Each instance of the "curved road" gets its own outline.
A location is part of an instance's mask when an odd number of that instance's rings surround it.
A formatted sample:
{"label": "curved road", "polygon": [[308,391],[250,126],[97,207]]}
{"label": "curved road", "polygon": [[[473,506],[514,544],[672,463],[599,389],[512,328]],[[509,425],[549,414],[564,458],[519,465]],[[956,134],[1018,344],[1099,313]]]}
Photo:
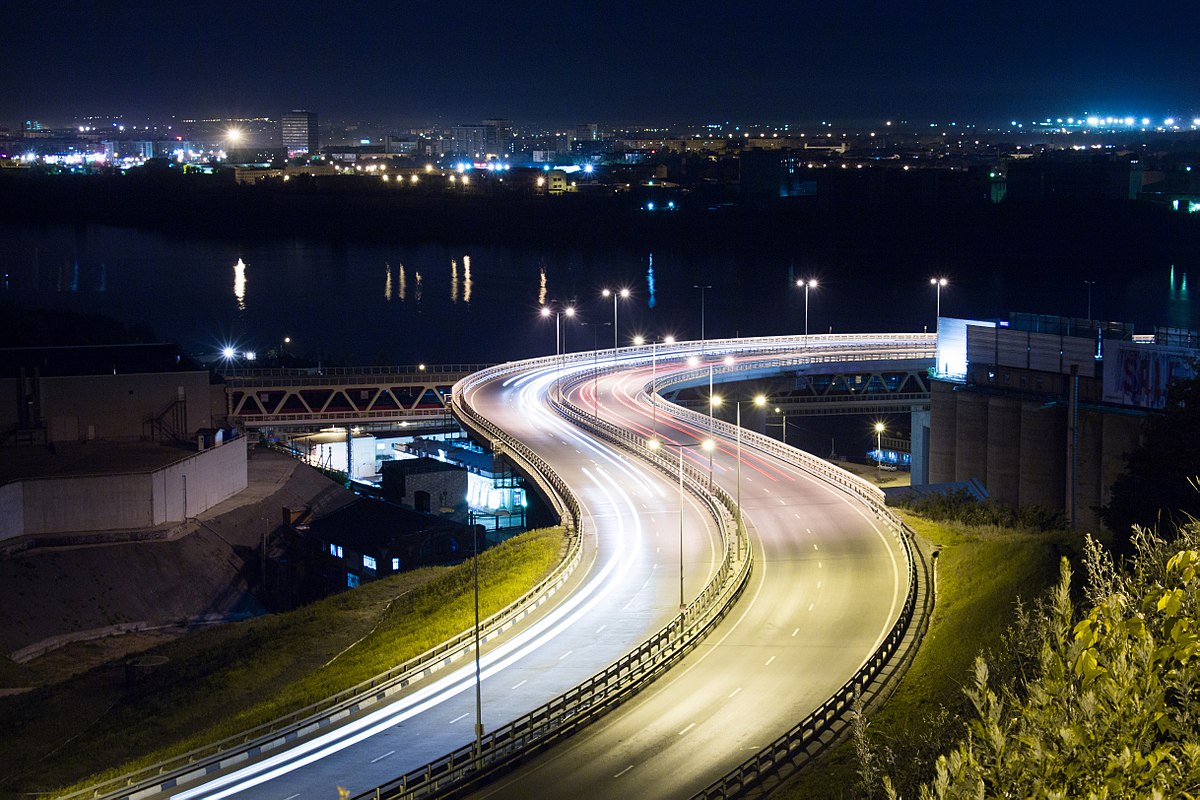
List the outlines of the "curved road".
{"label": "curved road", "polygon": [[[651,798],[691,795],[791,726],[833,693],[864,662],[898,614],[905,593],[902,553],[888,532],[878,529],[856,500],[772,456],[745,450],[742,455],[742,500],[757,555],[752,582],[735,610],[700,648],[639,697],[482,793],[491,796],[611,796],[621,791]],[[673,617],[679,605],[680,514],[676,482],[563,421],[545,403],[556,376],[578,374],[567,399],[644,436],[655,426],[666,443],[694,444],[708,434],[647,407],[639,392],[650,376],[646,348],[615,355],[627,368],[595,380],[591,372],[605,361],[577,359],[516,369],[472,389],[467,399],[482,415],[541,455],[577,494],[584,512],[585,556],[571,593],[483,650],[483,721],[489,730],[538,706],[611,663]],[[258,761],[208,777],[171,795],[178,798],[235,796],[288,800],[327,797],[336,785],[361,793],[464,745],[474,737],[474,665],[469,662],[414,687],[399,699]],[[685,596],[690,600],[711,576],[722,548],[707,512],[688,496],[684,521]],[[732,494],[735,490],[734,442],[723,441],[714,456],[714,478]],[[657,375],[688,369],[682,358],[700,350],[694,342],[658,349]],[[780,341],[731,343],[751,366],[758,348],[780,349]],[[688,447],[686,457],[707,469],[708,457]],[[875,340],[882,352],[892,339],[882,335]],[[805,346],[791,339],[792,354]]]}
{"label": "curved road", "polygon": [[[474,797],[534,797],[551,790],[555,796],[578,798],[630,797],[667,798],[692,796],[786,731],[833,694],[861,666],[886,635],[900,611],[907,588],[904,555],[897,541],[853,498],[793,466],[743,446],[741,502],[756,554],[753,579],[735,610],[698,650],[637,698]],[[655,425],[663,441],[692,440],[708,431],[649,410],[637,397],[651,376],[645,368],[616,373],[580,388],[579,405],[591,411],[599,388],[598,412],[602,418],[649,437]],[[736,492],[736,443],[723,440],[714,461],[714,480],[732,494]],[[751,367],[754,358],[744,358],[740,365]]]}

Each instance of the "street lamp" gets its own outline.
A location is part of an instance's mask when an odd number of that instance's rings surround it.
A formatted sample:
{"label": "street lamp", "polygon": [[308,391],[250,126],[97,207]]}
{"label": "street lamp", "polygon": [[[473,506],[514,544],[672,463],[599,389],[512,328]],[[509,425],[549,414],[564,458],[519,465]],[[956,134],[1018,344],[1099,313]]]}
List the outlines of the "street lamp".
{"label": "street lamp", "polygon": [[774,413],[781,416],[781,423],[765,423],[768,425],[781,427],[781,438],[782,444],[786,445],[786,435],[787,415],[778,407],[774,407]]}
{"label": "street lamp", "polygon": [[796,286],[804,288],[805,316],[805,325],[804,332],[806,342],[809,332],[809,289],[818,287],[818,281],[815,279],[797,279]]}
{"label": "street lamp", "polygon": [[611,323],[606,322],[599,323],[595,322],[581,322],[580,326],[591,326],[593,329],[593,393],[594,407],[593,416],[598,419],[598,403],[599,391],[598,368],[598,328],[602,326],[609,326]]}
{"label": "street lamp", "polygon": [[625,299],[630,296],[630,292],[628,288],[624,288],[618,291],[605,288],[602,292],[602,297],[609,297],[611,294],[613,301],[613,317],[614,339],[614,351],[618,346],[617,308],[617,301],[618,297]]}
{"label": "street lamp", "polygon": [[881,471],[882,450],[881,447],[881,436],[885,429],[884,423],[880,422],[876,422],[874,425],[874,430],[877,437],[877,448],[876,452],[877,456],[877,471]]}
{"label": "street lamp", "polygon": [[940,317],[940,292],[942,288],[948,285],[948,279],[944,277],[937,278],[930,278],[930,284],[935,286],[936,292],[936,306],[935,329],[935,333],[937,330],[937,321]]}
{"label": "street lamp", "polygon": [[679,607],[682,612],[686,607],[684,592],[684,499],[684,449],[688,447],[699,447],[710,452],[714,449],[715,443],[711,438],[699,443],[688,444],[678,443],[664,443],[655,437],[648,441],[647,445],[650,450],[655,451],[661,447],[669,445],[678,448],[679,457],[678,462],[679,510],[679,536],[680,598]]}
{"label": "street lamp", "polygon": [[540,313],[543,318],[548,318],[552,313],[555,318],[556,324],[556,351],[557,369],[558,401],[562,401],[561,386],[562,355],[565,348],[565,332],[561,329],[560,318],[563,314],[572,319],[576,311],[573,306],[566,306],[562,311],[543,304]]}
{"label": "street lamp", "polygon": [[[736,494],[737,526],[738,556],[741,557],[741,546],[743,526],[741,499],[741,469],[742,465],[741,446],[741,418],[740,411],[741,401],[736,402],[737,446],[736,454],[737,462]],[[766,404],[766,397],[761,393],[752,398],[755,405],[761,407]]]}
{"label": "street lamp", "polygon": [[475,756],[477,760],[482,759],[482,737],[485,729],[482,722],[481,699],[481,669],[480,636],[479,581],[478,563],[479,553],[478,528],[475,523],[475,515],[473,511],[469,513],[469,525],[473,541],[473,574],[475,627],[474,631],[475,659],[475,698],[476,702],[475,745]]}

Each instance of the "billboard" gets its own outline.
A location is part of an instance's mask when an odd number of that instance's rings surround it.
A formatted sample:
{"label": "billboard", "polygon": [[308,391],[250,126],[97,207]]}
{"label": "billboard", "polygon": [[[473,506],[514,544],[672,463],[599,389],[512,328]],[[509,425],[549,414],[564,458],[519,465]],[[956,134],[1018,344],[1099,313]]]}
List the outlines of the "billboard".
{"label": "billboard", "polygon": [[1197,352],[1191,349],[1137,344],[1124,341],[1106,354],[1104,369],[1104,402],[1149,409],[1165,408],[1168,388],[1176,381],[1194,377]]}

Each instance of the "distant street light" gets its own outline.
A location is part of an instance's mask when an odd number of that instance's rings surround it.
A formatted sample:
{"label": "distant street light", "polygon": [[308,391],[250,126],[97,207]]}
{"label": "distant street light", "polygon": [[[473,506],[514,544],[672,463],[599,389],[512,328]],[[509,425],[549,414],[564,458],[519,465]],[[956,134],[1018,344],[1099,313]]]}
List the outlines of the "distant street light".
{"label": "distant street light", "polygon": [[562,401],[561,384],[562,355],[565,348],[565,332],[561,329],[560,318],[561,314],[573,319],[575,312],[574,306],[566,306],[562,311],[547,305],[542,305],[540,313],[543,318],[547,318],[552,315],[555,317],[556,325],[556,342],[555,340],[557,373],[556,384],[558,388],[558,400]]}
{"label": "distant street light", "polygon": [[930,284],[935,286],[936,292],[936,306],[935,329],[935,334],[937,331],[937,320],[940,319],[940,293],[942,288],[948,285],[948,279],[944,277],[938,278],[930,278]]}
{"label": "distant street light", "polygon": [[805,324],[804,333],[806,342],[809,332],[809,289],[818,287],[818,281],[815,279],[797,279],[796,286],[804,288],[805,314]]}
{"label": "distant street light", "polygon": [[[737,464],[736,493],[737,524],[738,557],[741,557],[741,546],[743,527],[741,499],[741,469],[742,465],[741,446],[741,416],[740,411],[741,401],[739,400],[736,405],[737,444],[736,453]],[[752,398],[755,405],[761,407],[766,404],[766,397],[761,393]]]}
{"label": "distant street light", "polygon": [[605,288],[602,292],[602,297],[607,297],[612,296],[613,302],[613,318],[614,340],[614,351],[618,346],[617,306],[618,296],[623,299],[627,299],[630,295],[630,291],[627,287],[618,291]]}
{"label": "distant street light", "polygon": [[881,470],[882,453],[881,444],[881,436],[885,429],[884,423],[880,422],[876,422],[874,428],[877,438],[877,448],[876,452],[877,458],[877,471]]}

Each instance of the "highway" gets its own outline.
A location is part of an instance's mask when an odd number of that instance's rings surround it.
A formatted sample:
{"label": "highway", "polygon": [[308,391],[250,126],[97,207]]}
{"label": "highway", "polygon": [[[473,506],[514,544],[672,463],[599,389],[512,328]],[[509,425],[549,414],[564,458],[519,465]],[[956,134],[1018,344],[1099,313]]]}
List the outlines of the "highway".
{"label": "highway", "polygon": [[[895,539],[855,499],[779,459],[743,447],[741,494],[745,518],[756,550],[754,577],[735,612],[688,658],[640,696],[517,771],[477,793],[475,797],[533,797],[551,790],[555,796],[582,798],[630,797],[647,798],[690,797],[780,735],[833,694],[881,642],[900,610],[907,587],[904,554]],[[579,388],[578,405],[590,410],[595,402],[600,417],[650,437],[653,425],[666,443],[708,435],[706,430],[650,411],[637,395],[650,376],[645,368],[616,373]],[[736,443],[724,439],[714,459],[714,480],[732,494],[736,491]]]}
{"label": "highway", "polygon": [[[677,489],[667,477],[635,466],[611,446],[597,441],[554,415],[541,401],[556,371],[542,369],[486,383],[472,392],[470,402],[487,410],[488,418],[544,456],[574,488],[583,509],[585,559],[569,597],[483,651],[481,693],[486,730],[542,704],[610,664],[679,613],[679,505]],[[355,793],[366,791],[406,771],[418,767],[472,740],[475,717],[473,662],[468,662],[415,688],[397,700],[284,751],[185,786],[170,795],[179,799],[228,797],[301,800],[330,797],[339,785]],[[685,506],[685,590],[690,599],[711,576],[722,549],[713,521],[704,507],[689,496]]]}
{"label": "highway", "polygon": [[[623,792],[648,797],[686,797],[722,775],[828,698],[871,655],[895,620],[907,590],[903,550],[856,499],[784,460],[746,447],[742,452],[741,497],[756,554],[752,580],[736,609],[697,650],[634,700],[481,792],[481,796],[540,796],[551,786],[556,796],[607,797]],[[557,376],[567,377],[566,401],[644,438],[657,431],[668,452],[707,470],[709,456],[694,446],[709,436],[707,430],[651,410],[640,391],[652,374],[647,349],[620,352],[613,366],[596,359],[545,360],[514,368],[471,388],[464,398],[481,415],[541,456],[576,493],[582,508],[585,556],[570,593],[484,650],[482,665],[483,720],[488,730],[537,707],[615,661],[679,613],[681,541],[685,598],[690,600],[712,576],[723,547],[710,516],[692,496],[684,497],[681,536],[679,490],[676,481],[563,420],[549,408],[547,397]],[[337,785],[359,794],[472,741],[475,716],[473,662],[418,684],[395,700],[265,757],[182,786],[168,796],[183,798],[245,797],[296,800],[329,796]],[[713,479],[733,495],[737,489],[736,443],[726,437],[713,454]],[[658,350],[653,371],[659,376],[692,370],[684,359],[700,352],[695,342]],[[742,353],[733,369],[780,356],[781,343],[748,341],[729,347]],[[889,338],[880,335],[874,349],[889,353]],[[794,339],[786,356],[804,350]],[[607,365],[621,368],[597,378]]]}

